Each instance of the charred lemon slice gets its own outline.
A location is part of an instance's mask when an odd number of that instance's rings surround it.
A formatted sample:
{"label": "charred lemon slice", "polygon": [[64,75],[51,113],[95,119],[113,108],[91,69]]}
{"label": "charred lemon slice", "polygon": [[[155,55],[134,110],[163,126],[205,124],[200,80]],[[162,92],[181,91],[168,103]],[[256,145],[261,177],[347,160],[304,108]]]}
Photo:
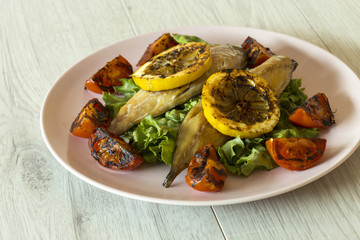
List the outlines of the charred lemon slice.
{"label": "charred lemon slice", "polygon": [[264,79],[257,75],[241,70],[225,70],[212,74],[208,79],[203,88],[202,95],[202,103],[205,117],[211,125],[221,133],[234,137],[240,136],[242,138],[252,138],[257,137],[272,130],[278,122],[280,117],[280,110],[278,100],[275,93]]}
{"label": "charred lemon slice", "polygon": [[151,91],[158,91],[176,88],[191,82],[197,79],[211,67],[212,61],[210,46],[204,43],[193,42],[189,43],[177,45],[155,56],[139,68],[136,72],[132,74],[135,83],[144,90]]}

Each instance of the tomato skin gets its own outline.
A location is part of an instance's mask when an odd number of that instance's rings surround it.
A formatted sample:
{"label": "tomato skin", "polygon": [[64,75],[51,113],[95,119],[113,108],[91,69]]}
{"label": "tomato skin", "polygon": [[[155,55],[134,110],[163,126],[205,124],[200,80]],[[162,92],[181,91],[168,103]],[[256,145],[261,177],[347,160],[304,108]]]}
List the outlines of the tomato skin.
{"label": "tomato skin", "polygon": [[142,155],[128,143],[124,140],[108,132],[102,128],[96,128],[91,134],[88,143],[91,154],[98,163],[104,167],[109,168],[115,170],[130,170],[134,169],[144,162],[144,159]]}
{"label": "tomato skin", "polygon": [[178,42],[168,33],[166,33],[162,35],[152,43],[149,45],[141,58],[137,64],[137,66],[141,66],[142,65],[152,58],[153,56],[157,55],[162,52],[169,48],[174,47],[172,46],[178,45]]}
{"label": "tomato skin", "polygon": [[196,152],[189,165],[187,174],[185,177],[187,184],[196,190],[201,191],[213,192],[220,191],[224,185],[226,179],[228,174],[224,166],[219,162],[217,153],[215,148],[213,144],[208,144],[201,149],[197,152]]}
{"label": "tomato skin", "polygon": [[289,121],[296,125],[307,128],[326,128],[331,126],[335,124],[334,115],[330,107],[328,99],[324,93],[318,93],[310,98],[302,105],[293,112],[289,117]]}
{"label": "tomato skin", "polygon": [[289,170],[304,170],[312,167],[317,164],[323,155],[326,147],[326,139],[320,138],[299,138],[292,137],[288,138],[272,138],[267,140],[265,144],[268,151],[275,162],[280,166]]}
{"label": "tomato skin", "polygon": [[89,138],[92,131],[98,127],[103,127],[107,128],[110,124],[111,120],[110,115],[107,109],[97,98],[92,98],[94,99],[89,100],[77,116],[73,122],[71,126],[70,131],[73,135],[84,138]]}
{"label": "tomato skin", "polygon": [[91,78],[89,79],[85,82],[85,87],[86,89],[99,94],[102,94],[102,91],[98,84],[92,79]]}
{"label": "tomato skin", "polygon": [[[102,68],[95,73],[91,78],[86,81],[85,87],[90,90],[97,93],[106,92],[114,92],[113,86],[122,86],[120,79],[124,78],[128,78],[134,72],[131,65],[123,56],[119,55],[109,62]],[[101,92],[98,92],[100,88]]]}
{"label": "tomato skin", "polygon": [[269,48],[266,48],[256,40],[252,38],[249,35],[242,44],[242,46],[247,53],[248,57],[249,57],[247,65],[248,68],[253,68],[260,65],[260,64],[264,62],[272,56],[275,55]]}

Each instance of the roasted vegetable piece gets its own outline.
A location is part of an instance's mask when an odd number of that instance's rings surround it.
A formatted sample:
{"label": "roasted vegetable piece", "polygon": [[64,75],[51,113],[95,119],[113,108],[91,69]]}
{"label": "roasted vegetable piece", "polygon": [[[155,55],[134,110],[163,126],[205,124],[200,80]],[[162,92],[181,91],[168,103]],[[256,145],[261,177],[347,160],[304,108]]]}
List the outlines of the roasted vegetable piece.
{"label": "roasted vegetable piece", "polygon": [[92,131],[99,127],[103,127],[107,128],[110,124],[111,121],[109,112],[104,106],[97,98],[90,99],[77,116],[73,122],[71,126],[70,131],[73,135],[84,138],[89,138]]}
{"label": "roasted vegetable piece", "polygon": [[288,138],[272,138],[266,141],[265,145],[268,151],[275,162],[280,166],[287,169],[292,170],[304,170],[314,166],[320,159],[323,155],[325,150],[326,144],[326,139],[320,138],[299,138],[292,137]]}
{"label": "roasted vegetable piece", "polygon": [[107,168],[115,170],[131,170],[139,166],[144,160],[143,156],[134,148],[129,144],[122,139],[115,136],[109,133],[103,128],[97,128],[92,132],[88,142],[91,153],[93,157],[97,160],[99,164]]}
{"label": "roasted vegetable piece", "polygon": [[149,45],[141,58],[137,64],[137,66],[141,66],[142,65],[149,60],[154,56],[157,55],[165,50],[174,46],[178,44],[178,43],[169,33],[165,33],[157,39],[151,44]]}
{"label": "roasted vegetable piece", "polygon": [[242,44],[242,46],[247,53],[249,58],[248,60],[247,67],[249,68],[253,68],[259,65],[264,62],[272,56],[275,55],[269,48],[266,48],[256,40],[249,36],[248,36]]}
{"label": "roasted vegetable piece", "polygon": [[330,107],[328,99],[324,93],[318,93],[304,102],[304,104],[295,110],[289,117],[289,121],[299,126],[307,128],[326,128],[331,126],[335,124],[334,115]]}
{"label": "roasted vegetable piece", "polygon": [[122,85],[121,78],[128,78],[134,72],[131,65],[123,56],[119,55],[108,63],[91,77],[85,84],[85,88],[86,88],[97,93],[101,93],[101,91],[106,92],[114,92],[113,86],[117,86]]}
{"label": "roasted vegetable piece", "polygon": [[85,89],[89,90],[96,93],[101,94],[102,92],[102,90],[97,83],[98,82],[96,82],[91,78],[89,79],[85,82]]}
{"label": "roasted vegetable piece", "polygon": [[199,191],[209,191],[211,192],[220,191],[224,185],[226,179],[228,174],[224,166],[219,162],[217,153],[215,148],[212,144],[208,144],[196,152],[189,165],[187,175],[184,177],[188,185]]}

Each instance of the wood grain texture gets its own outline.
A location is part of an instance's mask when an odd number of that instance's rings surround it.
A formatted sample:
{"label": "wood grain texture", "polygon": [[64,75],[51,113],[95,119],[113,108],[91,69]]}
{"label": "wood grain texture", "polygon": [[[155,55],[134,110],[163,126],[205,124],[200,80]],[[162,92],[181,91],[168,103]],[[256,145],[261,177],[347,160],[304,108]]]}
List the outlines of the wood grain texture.
{"label": "wood grain texture", "polygon": [[[0,201],[0,239],[168,239],[191,239],[200,234],[206,239],[223,238],[221,231],[210,207],[200,208],[176,207],[148,203],[132,200],[108,193],[91,186],[68,173],[51,155],[44,145],[39,129],[40,107],[49,88],[67,68],[91,53],[119,40],[134,36],[133,30],[120,1],[90,1],[85,6],[83,1],[50,2],[44,1],[12,1],[3,3],[2,13],[7,17],[1,23],[1,63],[0,102],[1,106],[0,131],[3,137],[3,143],[0,147],[1,153],[0,172],[1,176],[0,191],[3,196]],[[202,218],[208,219],[205,223]]]}
{"label": "wood grain texture", "polygon": [[[358,189],[360,178],[358,172],[360,165],[358,158],[359,150],[357,150],[351,158],[336,170],[317,181],[296,191],[266,200],[232,206],[214,207],[218,218],[227,239],[239,239],[244,237],[249,239],[360,239],[360,230],[354,226],[359,226],[360,202]],[[329,51],[344,61],[359,75],[357,55],[359,51],[359,20],[352,17],[350,8],[359,9],[358,4],[353,1],[346,2],[341,10],[336,10],[334,1],[297,1],[295,5],[290,3],[279,15],[289,14],[296,17],[297,27],[292,33],[290,30],[294,23],[283,21],[283,25],[291,25],[287,27],[283,26],[292,35],[313,43]],[[274,12],[273,6],[265,6],[268,12]],[[325,5],[331,5],[323,11],[317,11]],[[341,11],[350,11],[350,16],[346,14]],[[355,21],[354,25],[349,23],[351,19]],[[285,19],[292,19],[289,15]],[[313,32],[310,36],[308,31]],[[266,27],[272,29],[271,25]]]}
{"label": "wood grain texture", "polygon": [[360,239],[360,211],[360,153],[359,149],[343,164],[334,171],[311,184],[286,194],[261,201],[227,206],[207,207],[187,207],[156,204],[133,200],[102,191],[84,182],[67,172],[52,156],[43,142],[39,124],[41,104],[49,88],[69,67],[93,52],[120,40],[149,32],[182,26],[207,25],[229,25],[260,28],[287,34],[308,41],[329,51],[346,63],[359,75],[360,25],[360,2],[355,0],[338,1],[334,0],[305,1],[291,0],[264,1],[226,0],[222,1],[208,0],[155,0],[151,1],[133,0],[82,1],[78,0],[50,1],[40,0],[0,0],[2,21],[0,21],[0,130],[2,141],[0,147],[0,239],[225,239]]}

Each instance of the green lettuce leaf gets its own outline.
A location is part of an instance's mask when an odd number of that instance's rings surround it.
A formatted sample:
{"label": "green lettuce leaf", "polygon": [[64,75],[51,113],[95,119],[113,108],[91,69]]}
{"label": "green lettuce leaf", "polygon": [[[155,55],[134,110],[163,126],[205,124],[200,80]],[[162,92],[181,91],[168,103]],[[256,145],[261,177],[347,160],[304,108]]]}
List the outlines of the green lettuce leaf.
{"label": "green lettuce leaf", "polygon": [[316,137],[320,134],[317,129],[310,129],[294,126],[288,119],[290,115],[295,109],[303,104],[307,100],[308,96],[304,92],[304,88],[301,88],[301,79],[292,79],[279,98],[280,108],[281,113],[279,123],[275,126],[274,130],[264,136],[266,138],[296,137],[311,138]]}
{"label": "green lettuce leaf", "polygon": [[173,38],[179,43],[182,44],[190,42],[199,42],[208,44],[207,42],[200,38],[196,36],[187,35],[177,34],[173,34]]}
{"label": "green lettuce leaf", "polygon": [[[146,162],[153,163],[159,161],[165,162],[166,164],[171,165],[178,130],[181,123],[190,109],[197,104],[202,95],[198,95],[160,116],[154,118],[150,115],[146,117],[137,125],[133,127],[121,136],[124,140],[132,144],[143,156]],[[114,87],[115,94],[104,92],[102,96],[106,107],[109,111],[112,119],[114,118],[122,106],[125,105],[128,100],[137,93],[141,89],[134,83],[133,79],[121,79],[123,85]]]}
{"label": "green lettuce leaf", "polygon": [[160,118],[153,118],[150,114],[140,122],[135,129],[132,134],[133,140],[132,145],[142,154],[146,162],[153,163],[158,161],[162,161],[171,166],[173,152],[175,145],[177,133],[180,124],[168,125],[168,121],[165,121]]}
{"label": "green lettuce leaf", "polygon": [[263,139],[259,138],[251,139],[245,139],[243,140],[239,137],[231,140],[226,143],[221,147],[218,148],[217,151],[220,157],[219,160],[224,165],[228,172],[233,174],[249,176],[255,169],[270,170],[276,168],[277,164],[274,162],[264,146],[262,145]]}
{"label": "green lettuce leaf", "polygon": [[105,106],[108,110],[110,114],[111,119],[113,119],[116,115],[122,106],[126,104],[126,103],[136,92],[140,90],[140,89],[134,82],[132,78],[130,79],[121,79],[123,85],[114,87],[115,92],[120,93],[115,95],[115,94],[104,92],[103,91],[102,98],[105,102]]}
{"label": "green lettuce leaf", "polygon": [[145,161],[152,163],[161,161],[171,166],[178,130],[185,116],[190,110],[199,101],[201,96],[194,96],[193,98],[160,116],[154,118],[150,115],[144,118],[139,124],[128,131],[121,137],[128,141],[144,156]]}

